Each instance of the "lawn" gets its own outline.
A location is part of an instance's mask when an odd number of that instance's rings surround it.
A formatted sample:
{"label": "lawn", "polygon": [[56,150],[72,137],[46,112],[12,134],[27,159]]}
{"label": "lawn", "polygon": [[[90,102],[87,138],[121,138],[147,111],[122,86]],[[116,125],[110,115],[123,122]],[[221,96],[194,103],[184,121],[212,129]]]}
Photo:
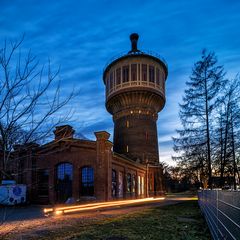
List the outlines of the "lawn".
{"label": "lawn", "polygon": [[139,239],[143,240],[145,239],[149,240],[153,239],[176,240],[180,239],[189,240],[204,240],[211,239],[207,226],[200,212],[197,201],[189,201],[170,206],[150,208],[138,213],[133,213],[126,215],[103,220],[94,222],[95,223],[84,225],[74,225],[48,234],[43,237],[39,237],[36,239],[48,240],[52,239],[65,240],[75,240],[82,239],[87,240],[108,239],[114,240],[131,239],[135,240]]}

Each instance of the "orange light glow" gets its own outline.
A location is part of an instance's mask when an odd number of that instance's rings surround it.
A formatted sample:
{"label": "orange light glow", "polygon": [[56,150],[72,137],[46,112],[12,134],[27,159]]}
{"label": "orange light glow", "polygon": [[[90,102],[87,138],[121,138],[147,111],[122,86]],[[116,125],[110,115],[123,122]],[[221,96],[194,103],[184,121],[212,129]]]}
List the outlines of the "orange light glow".
{"label": "orange light glow", "polygon": [[54,209],[52,208],[46,208],[42,211],[44,211],[44,213],[49,213],[54,211]]}
{"label": "orange light glow", "polygon": [[60,215],[64,212],[61,210],[56,210],[55,213],[56,215]]}
{"label": "orange light glow", "polygon": [[142,199],[124,200],[107,202],[95,203],[80,205],[69,206],[56,208],[54,210],[53,208],[45,209],[44,210],[45,213],[53,212],[57,215],[60,215],[64,213],[77,212],[89,210],[99,209],[104,208],[118,206],[128,205],[142,203],[154,202],[165,199],[164,197],[161,197],[157,198],[146,198]]}

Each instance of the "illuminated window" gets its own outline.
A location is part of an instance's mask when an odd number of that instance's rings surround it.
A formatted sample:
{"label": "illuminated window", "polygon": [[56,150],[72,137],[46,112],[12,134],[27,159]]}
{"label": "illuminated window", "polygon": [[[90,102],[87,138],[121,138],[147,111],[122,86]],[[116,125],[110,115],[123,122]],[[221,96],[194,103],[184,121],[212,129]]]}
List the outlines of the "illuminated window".
{"label": "illuminated window", "polygon": [[129,152],[129,148],[127,144],[126,149],[126,151]]}
{"label": "illuminated window", "polygon": [[127,119],[126,123],[126,127],[129,128],[129,121]]}
{"label": "illuminated window", "polygon": [[132,184],[132,180],[131,175],[129,172],[127,175],[127,192],[131,192]]}
{"label": "illuminated window", "polygon": [[131,81],[137,81],[137,64],[131,64]]}
{"label": "illuminated window", "polygon": [[141,177],[141,185],[142,189],[141,194],[144,194],[144,177]]}
{"label": "illuminated window", "polygon": [[136,185],[136,175],[133,174],[132,177],[132,192],[135,193]]}
{"label": "illuminated window", "polygon": [[117,195],[117,174],[115,170],[112,170],[112,197],[116,197]]}
{"label": "illuminated window", "polygon": [[141,195],[141,178],[142,177],[138,176],[138,195]]}
{"label": "illuminated window", "polygon": [[160,71],[157,67],[156,74],[156,84],[159,85],[160,85]]}
{"label": "illuminated window", "polygon": [[119,67],[116,71],[116,84],[119,85],[121,84],[121,70]]}
{"label": "illuminated window", "polygon": [[123,83],[130,81],[129,80],[129,66],[123,66],[122,70],[123,68]]}
{"label": "illuminated window", "polygon": [[149,82],[150,82],[154,83],[155,81],[155,75],[154,66],[149,66]]}
{"label": "illuminated window", "polygon": [[142,64],[142,81],[147,81],[147,65],[146,64]]}
{"label": "illuminated window", "polygon": [[94,171],[92,167],[83,167],[81,173],[81,192],[82,196],[93,196],[94,192]]}

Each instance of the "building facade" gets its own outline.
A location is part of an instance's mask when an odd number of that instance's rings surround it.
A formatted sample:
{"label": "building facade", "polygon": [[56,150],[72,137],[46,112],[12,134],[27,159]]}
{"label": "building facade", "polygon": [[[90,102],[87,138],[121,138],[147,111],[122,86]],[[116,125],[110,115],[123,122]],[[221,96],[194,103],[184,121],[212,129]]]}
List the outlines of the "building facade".
{"label": "building facade", "polygon": [[138,35],[133,33],[130,37],[132,48],[129,52],[116,58],[108,64],[103,73],[103,80],[106,87],[106,108],[113,117],[114,127],[114,142],[109,141],[110,134],[105,131],[95,132],[96,141],[85,140],[74,138],[74,131],[70,125],[58,126],[54,132],[55,136],[54,140],[44,145],[31,144],[17,147],[14,152],[12,166],[15,172],[14,176],[17,182],[27,184],[28,188],[28,197],[31,202],[44,203],[63,203],[72,198],[76,201],[106,201],[116,199],[141,198],[162,195],[164,190],[162,166],[159,162],[157,131],[157,123],[158,114],[165,105],[165,81],[167,77],[167,65],[159,56],[138,50],[137,45]]}

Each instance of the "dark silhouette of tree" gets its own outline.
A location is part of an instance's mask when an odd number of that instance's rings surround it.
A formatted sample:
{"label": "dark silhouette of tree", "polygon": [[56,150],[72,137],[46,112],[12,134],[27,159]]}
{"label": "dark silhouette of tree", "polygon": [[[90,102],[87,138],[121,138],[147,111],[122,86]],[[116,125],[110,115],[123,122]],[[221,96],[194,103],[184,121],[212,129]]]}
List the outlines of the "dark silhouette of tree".
{"label": "dark silhouette of tree", "polygon": [[230,81],[226,84],[220,104],[218,107],[218,115],[216,124],[215,129],[215,139],[214,143],[215,151],[215,164],[217,171],[220,175],[220,184],[222,188],[224,185],[224,176],[227,174],[234,176],[234,187],[236,190],[236,175],[238,175],[237,158],[239,154],[239,142],[240,132],[239,128],[240,124],[240,83],[238,75],[234,80]]}
{"label": "dark silhouette of tree", "polygon": [[177,160],[184,164],[188,163],[189,167],[194,164],[194,168],[200,171],[200,175],[208,175],[208,187],[212,188],[212,161],[211,138],[214,117],[212,113],[219,103],[218,95],[220,97],[221,90],[225,82],[224,78],[225,74],[223,66],[217,65],[217,59],[214,52],[208,52],[204,49],[202,52],[201,60],[197,61],[194,65],[190,79],[186,84],[188,88],[185,90],[185,94],[183,98],[183,102],[180,106],[180,113],[179,113],[183,129],[177,131],[180,137],[178,138],[174,138],[174,150],[182,155]]}
{"label": "dark silhouette of tree", "polygon": [[77,94],[73,91],[68,95],[63,98],[60,84],[60,80],[57,80],[59,69],[54,72],[49,61],[47,66],[41,66],[35,56],[32,55],[30,49],[27,54],[22,54],[21,49],[23,42],[23,38],[19,41],[14,43],[5,41],[4,47],[0,50],[0,146],[1,153],[0,160],[0,169],[2,169],[2,174],[6,179],[9,166],[9,162],[14,145],[43,141],[52,131],[55,126],[66,122],[71,116],[71,110],[64,110],[64,114],[60,114],[59,110],[66,106],[72,98]]}

